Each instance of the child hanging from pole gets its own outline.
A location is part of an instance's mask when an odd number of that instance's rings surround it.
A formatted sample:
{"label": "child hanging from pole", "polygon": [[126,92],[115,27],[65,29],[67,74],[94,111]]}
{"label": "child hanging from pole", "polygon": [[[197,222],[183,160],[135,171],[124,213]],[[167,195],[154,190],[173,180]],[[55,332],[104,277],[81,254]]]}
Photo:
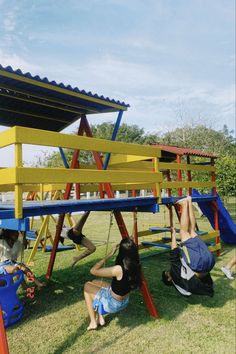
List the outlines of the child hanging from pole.
{"label": "child hanging from pole", "polygon": [[193,294],[213,296],[214,293],[213,288],[213,282],[210,273],[211,270],[214,266],[215,262],[214,257],[207,247],[205,243],[200,239],[196,233],[196,226],[191,197],[187,197],[177,202],[180,207],[182,208],[180,222],[180,234],[181,242],[179,246],[177,245],[175,228],[172,228],[172,234],[171,232],[172,239],[170,257],[170,271],[163,271],[162,276],[163,283],[168,286],[174,285],[177,290],[183,295],[189,296]]}
{"label": "child hanging from pole", "polygon": [[[38,289],[39,291],[46,284],[39,282],[34,276],[31,270],[23,263],[17,262],[17,259],[21,253],[22,249],[25,245],[23,243],[19,238],[20,232],[16,230],[6,229],[0,229],[0,274],[12,274],[18,271],[18,270],[22,270],[27,277],[30,278],[30,281],[33,281]],[[24,289],[28,289],[26,283],[23,279],[22,285]]]}
{"label": "child hanging from pole", "polygon": [[75,244],[78,244],[83,246],[87,249],[86,250],[78,256],[74,257],[73,256],[73,261],[72,266],[74,266],[77,262],[95,252],[96,251],[96,247],[86,236],[82,234],[82,230],[85,223],[90,213],[90,211],[86,211],[82,216],[79,221],[75,224],[75,226],[67,231],[67,237],[72,240]]}

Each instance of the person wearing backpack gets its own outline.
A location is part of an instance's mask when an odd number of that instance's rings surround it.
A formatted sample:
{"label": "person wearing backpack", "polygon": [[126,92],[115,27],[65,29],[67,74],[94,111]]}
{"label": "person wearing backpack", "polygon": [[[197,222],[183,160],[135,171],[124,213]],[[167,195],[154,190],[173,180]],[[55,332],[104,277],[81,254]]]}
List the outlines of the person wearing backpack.
{"label": "person wearing backpack", "polygon": [[162,271],[162,279],[165,285],[170,286],[174,286],[182,295],[189,296],[193,294],[213,296],[214,292],[212,279],[210,275],[210,272],[214,266],[215,262],[213,254],[209,251],[207,246],[196,233],[196,225],[191,196],[178,201],[178,203],[182,209],[180,221],[180,235],[181,241],[179,245],[177,245],[176,236],[176,232],[174,228],[172,228],[171,233],[172,243],[171,241],[170,264],[170,271]]}

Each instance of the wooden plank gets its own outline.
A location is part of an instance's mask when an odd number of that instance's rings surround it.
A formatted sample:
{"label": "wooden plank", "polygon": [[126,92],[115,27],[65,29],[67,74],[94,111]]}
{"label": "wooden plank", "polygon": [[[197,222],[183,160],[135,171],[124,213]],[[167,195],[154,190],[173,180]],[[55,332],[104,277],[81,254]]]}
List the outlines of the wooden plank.
{"label": "wooden plank", "polygon": [[145,145],[133,144],[126,143],[101,139],[93,138],[82,136],[59,133],[37,129],[22,127],[14,127],[16,130],[16,139],[15,143],[31,144],[36,145],[50,146],[91,151],[106,152],[123,154],[138,155],[152,157],[157,157],[161,154],[160,150],[150,146]]}
{"label": "wooden plank", "polygon": [[[74,183],[78,182],[83,183],[112,183],[127,182],[133,183],[134,181],[139,182],[154,183],[158,183],[162,181],[162,173],[146,172],[117,171],[99,170],[90,170],[72,169],[56,168],[58,169],[50,168],[22,168],[20,167],[18,168],[9,169],[15,171],[16,177],[13,183],[20,183],[24,184],[35,183]],[[8,169],[4,171],[6,173]],[[3,171],[0,171],[0,175]]]}
{"label": "wooden plank", "polygon": [[198,165],[179,163],[181,164],[174,163],[170,163],[160,162],[160,170],[174,170],[199,171],[206,171],[204,172],[216,171],[216,167],[211,165]]}
{"label": "wooden plank", "polygon": [[109,160],[109,165],[123,164],[135,162],[140,162],[147,159],[147,157],[139,156],[125,155],[117,154],[113,154],[111,157],[110,162]]}
{"label": "wooden plank", "polygon": [[209,246],[208,249],[212,252],[213,252],[217,251],[221,249],[221,244],[219,243],[213,246]]}
{"label": "wooden plank", "polygon": [[15,138],[15,129],[13,128],[11,128],[5,131],[0,133],[0,148],[2,148],[10,145],[13,144],[16,139]]}
{"label": "wooden plank", "polygon": [[207,182],[191,181],[187,181],[173,182],[165,181],[161,183],[161,188],[165,189],[170,188],[200,188],[209,187],[211,188],[216,186],[216,182]]}

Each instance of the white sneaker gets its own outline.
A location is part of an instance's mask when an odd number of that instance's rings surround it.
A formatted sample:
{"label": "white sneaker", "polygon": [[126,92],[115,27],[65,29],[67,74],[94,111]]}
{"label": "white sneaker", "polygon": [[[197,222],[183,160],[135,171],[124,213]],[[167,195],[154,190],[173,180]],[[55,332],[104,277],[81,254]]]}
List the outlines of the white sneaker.
{"label": "white sneaker", "polygon": [[221,269],[221,270],[225,275],[227,278],[231,280],[235,278],[233,277],[231,272],[230,269],[226,268],[228,267],[223,266]]}
{"label": "white sneaker", "polygon": [[63,226],[61,233],[61,237],[69,239],[68,238],[67,233],[69,230],[69,228],[65,226]]}

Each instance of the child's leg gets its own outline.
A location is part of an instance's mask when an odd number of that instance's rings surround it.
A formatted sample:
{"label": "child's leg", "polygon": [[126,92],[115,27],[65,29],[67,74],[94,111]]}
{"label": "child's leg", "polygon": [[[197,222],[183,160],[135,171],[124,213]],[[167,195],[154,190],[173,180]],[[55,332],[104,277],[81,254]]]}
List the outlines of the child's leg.
{"label": "child's leg", "polygon": [[96,313],[93,308],[93,301],[96,295],[100,289],[101,287],[97,285],[92,282],[86,282],[84,288],[84,295],[87,308],[90,319],[90,323],[86,330],[90,330],[95,329],[97,328]]}
{"label": "child's leg", "polygon": [[79,233],[79,235],[82,231],[84,225],[90,213],[89,211],[88,211],[84,213],[80,219],[73,228],[73,230]]}
{"label": "child's leg", "polygon": [[191,237],[195,237],[196,235],[196,221],[194,213],[192,201],[192,197],[190,196],[187,197],[188,201],[188,205],[189,217],[189,232],[191,236]]}
{"label": "child's leg", "polygon": [[96,251],[96,247],[88,238],[84,237],[83,236],[81,243],[83,246],[87,248],[84,252],[79,255],[80,256],[73,257],[73,261],[72,266],[74,266],[77,262],[91,254]]}
{"label": "child's leg", "polygon": [[28,273],[32,274],[33,278],[33,280],[39,291],[44,285],[45,287],[45,284],[40,282],[37,278],[36,279],[33,273],[25,264],[21,263],[20,265],[19,263],[19,268],[23,271],[26,276],[28,275]]}
{"label": "child's leg", "polygon": [[185,241],[190,238],[190,235],[188,231],[189,229],[189,216],[188,203],[188,199],[186,198],[181,200],[178,203],[181,207],[180,227],[180,235],[182,243],[184,241]]}
{"label": "child's leg", "polygon": [[236,255],[227,263],[226,267],[229,269],[231,269],[236,263]]}

